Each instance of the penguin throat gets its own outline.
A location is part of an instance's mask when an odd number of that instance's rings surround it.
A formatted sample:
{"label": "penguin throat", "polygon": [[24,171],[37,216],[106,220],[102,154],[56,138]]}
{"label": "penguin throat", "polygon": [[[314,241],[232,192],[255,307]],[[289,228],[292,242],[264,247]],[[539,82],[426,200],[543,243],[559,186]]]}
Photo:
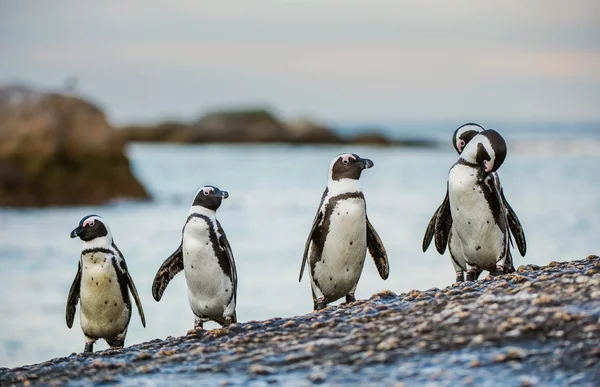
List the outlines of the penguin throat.
{"label": "penguin throat", "polygon": [[191,206],[188,216],[194,214],[204,215],[212,219],[217,217],[216,216],[216,211],[207,208],[202,206]]}
{"label": "penguin throat", "polygon": [[110,233],[107,235],[102,237],[98,237],[93,239],[89,241],[84,241],[83,244],[83,249],[104,248],[111,248],[113,244],[113,240],[111,235]]}
{"label": "penguin throat", "polygon": [[352,192],[362,192],[359,180],[355,179],[350,179],[346,178],[338,180],[334,180],[330,178],[328,182],[328,196],[334,196],[341,193]]}

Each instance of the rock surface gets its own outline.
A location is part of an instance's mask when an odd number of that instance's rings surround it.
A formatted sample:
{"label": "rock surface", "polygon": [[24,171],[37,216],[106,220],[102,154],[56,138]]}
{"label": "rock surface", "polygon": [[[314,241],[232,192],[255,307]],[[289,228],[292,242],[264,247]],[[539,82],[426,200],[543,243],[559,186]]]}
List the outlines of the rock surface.
{"label": "rock surface", "polygon": [[148,194],[131,172],[129,162],[124,152],[125,141],[108,123],[104,114],[99,108],[79,98],[58,94],[38,92],[25,87],[1,87],[0,92],[0,206],[34,206],[100,204],[116,198],[147,198]]}
{"label": "rock surface", "polygon": [[432,141],[399,141],[388,138],[371,128],[366,132],[350,138],[344,138],[340,136],[331,128],[306,118],[285,122],[266,109],[252,109],[248,110],[234,110],[209,113],[192,123],[174,122],[165,122],[157,125],[124,127],[119,130],[129,142],[161,142],[184,143],[280,143],[303,144],[339,144],[414,146],[430,147],[438,145]]}
{"label": "rock surface", "polygon": [[151,385],[264,386],[270,384],[289,386],[332,385],[367,385],[390,386],[413,385],[447,386],[464,385],[490,386],[573,385],[594,386],[600,378],[600,257],[591,256],[584,260],[563,263],[551,262],[547,267],[521,266],[516,273],[445,288],[422,291],[415,290],[399,295],[386,291],[348,305],[331,306],[320,312],[296,317],[247,322],[177,338],[158,339],[119,350],[108,350],[91,354],[76,354],[35,365],[0,370],[0,385],[16,384],[81,385],[96,383],[127,385]]}
{"label": "rock surface", "polygon": [[220,111],[208,113],[193,123],[167,122],[149,126],[129,126],[119,130],[128,141],[151,142],[199,143],[269,143],[277,142],[288,143],[331,143],[340,142],[339,138],[331,129],[308,120],[303,120],[286,123],[267,110],[263,109],[249,109],[243,110]]}

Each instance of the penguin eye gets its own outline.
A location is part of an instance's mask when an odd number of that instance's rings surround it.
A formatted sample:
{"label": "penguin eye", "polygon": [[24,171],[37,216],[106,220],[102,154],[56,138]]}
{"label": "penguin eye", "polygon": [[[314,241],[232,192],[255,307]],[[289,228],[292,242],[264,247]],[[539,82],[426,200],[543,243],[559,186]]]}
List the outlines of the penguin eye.
{"label": "penguin eye", "polygon": [[206,191],[203,191],[204,195],[207,196],[208,196],[210,192]]}
{"label": "penguin eye", "polygon": [[347,159],[343,159],[343,164],[347,165],[349,162],[349,160]]}
{"label": "penguin eye", "polygon": [[90,221],[88,224],[89,227],[93,227],[95,224],[95,222],[94,221]]}

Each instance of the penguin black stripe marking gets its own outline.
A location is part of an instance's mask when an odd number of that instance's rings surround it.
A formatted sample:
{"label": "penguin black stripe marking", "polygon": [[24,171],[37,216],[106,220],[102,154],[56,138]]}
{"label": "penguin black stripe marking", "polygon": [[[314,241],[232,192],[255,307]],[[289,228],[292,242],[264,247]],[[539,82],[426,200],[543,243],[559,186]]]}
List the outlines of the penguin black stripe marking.
{"label": "penguin black stripe marking", "polygon": [[98,247],[93,247],[95,248],[90,248],[82,250],[81,254],[84,255],[96,253],[101,253],[110,255],[114,255],[114,253],[113,251],[106,248]]}
{"label": "penguin black stripe marking", "polygon": [[[117,274],[117,279],[123,300],[127,308],[131,311],[131,302],[129,296],[127,280],[125,275],[121,271],[117,265],[116,261],[112,259],[112,265],[114,269]],[[131,313],[129,313],[127,321],[127,326],[131,317]]]}
{"label": "penguin black stripe marking", "polygon": [[312,238],[314,248],[312,253],[310,263],[311,271],[314,270],[314,264],[322,259],[322,252],[325,240],[329,232],[330,228],[331,216],[337,205],[340,201],[351,199],[355,199],[364,200],[364,196],[362,192],[353,192],[351,193],[345,193],[330,198],[325,204],[325,213]]}
{"label": "penguin black stripe marking", "polygon": [[500,198],[498,194],[496,186],[490,185],[491,181],[487,178],[480,186],[482,192],[488,205],[489,212],[493,215],[494,222],[501,228],[505,228],[506,224],[505,214],[502,207],[500,203]]}
{"label": "penguin black stripe marking", "polygon": [[211,220],[206,215],[196,214],[192,214],[187,219],[186,223],[195,218],[199,218],[203,220],[207,223],[209,235],[210,244],[215,255],[218,259],[219,265],[224,273],[230,278],[232,277],[231,270],[228,259],[224,251],[220,248],[217,236],[215,230],[211,226]]}

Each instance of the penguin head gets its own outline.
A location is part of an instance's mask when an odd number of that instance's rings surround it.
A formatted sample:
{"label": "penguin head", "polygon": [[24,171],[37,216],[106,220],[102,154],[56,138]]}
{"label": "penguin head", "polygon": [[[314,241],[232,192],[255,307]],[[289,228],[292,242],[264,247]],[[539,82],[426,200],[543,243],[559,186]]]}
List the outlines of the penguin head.
{"label": "penguin head", "polygon": [[363,170],[373,167],[374,163],[369,159],[364,159],[355,154],[346,153],[348,154],[340,154],[333,159],[330,166],[329,177],[331,180],[338,181],[342,179],[353,179],[358,180],[360,177]]}
{"label": "penguin head", "polygon": [[485,130],[473,137],[464,149],[460,158],[464,160],[468,163],[477,165],[479,169],[480,182],[484,181],[490,173],[497,171],[503,163],[507,154],[507,149],[505,140],[499,133],[494,130]]}
{"label": "penguin head", "polygon": [[108,237],[111,239],[111,235],[108,227],[104,221],[101,217],[97,215],[92,214],[86,216],[82,218],[77,228],[76,228],[70,233],[71,238],[79,237],[82,240],[86,242],[97,238]]}
{"label": "penguin head", "polygon": [[453,135],[452,141],[454,147],[460,155],[464,149],[469,142],[473,139],[473,137],[485,130],[484,128],[479,125],[475,123],[466,123],[456,129]]}
{"label": "penguin head", "polygon": [[221,206],[222,200],[228,198],[229,194],[225,191],[221,191],[219,188],[210,185],[206,185],[201,187],[197,193],[191,206],[199,206],[215,211]]}

